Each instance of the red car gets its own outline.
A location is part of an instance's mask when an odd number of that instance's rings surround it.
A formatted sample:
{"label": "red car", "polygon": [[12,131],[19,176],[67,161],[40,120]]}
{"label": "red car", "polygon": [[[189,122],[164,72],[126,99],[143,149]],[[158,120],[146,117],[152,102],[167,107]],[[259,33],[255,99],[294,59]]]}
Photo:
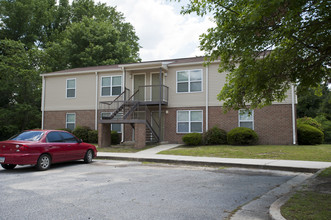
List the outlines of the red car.
{"label": "red car", "polygon": [[13,169],[18,165],[34,165],[39,170],[46,170],[50,167],[52,163],[83,159],[86,163],[90,163],[97,155],[97,151],[95,146],[84,142],[68,132],[56,130],[29,130],[21,133],[9,139],[9,140],[0,142],[0,160],[1,166],[5,169]]}

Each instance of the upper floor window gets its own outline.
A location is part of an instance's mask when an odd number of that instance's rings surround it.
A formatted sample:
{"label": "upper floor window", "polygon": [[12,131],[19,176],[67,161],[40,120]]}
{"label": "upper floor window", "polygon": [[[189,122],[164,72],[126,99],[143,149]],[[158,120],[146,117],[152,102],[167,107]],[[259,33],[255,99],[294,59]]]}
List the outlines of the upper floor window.
{"label": "upper floor window", "polygon": [[75,129],[76,115],[75,113],[67,113],[66,116],[66,128],[71,129],[69,130],[73,130]]}
{"label": "upper floor window", "polygon": [[254,110],[241,109],[238,111],[239,115],[239,127],[246,127],[254,130]]}
{"label": "upper floor window", "polygon": [[180,133],[194,133],[194,132],[198,133],[202,133],[203,119],[203,112],[200,110],[180,110],[178,111],[177,112],[177,132]]}
{"label": "upper floor window", "polygon": [[66,98],[75,98],[76,96],[76,79],[67,79],[66,82]]}
{"label": "upper floor window", "polygon": [[184,93],[197,92],[201,92],[202,90],[202,70],[200,69],[196,70],[191,70],[177,71],[177,78],[176,76],[177,84],[177,93]]}
{"label": "upper floor window", "polygon": [[122,76],[109,76],[105,77],[102,77],[101,81],[101,96],[113,96],[120,95],[122,91]]}

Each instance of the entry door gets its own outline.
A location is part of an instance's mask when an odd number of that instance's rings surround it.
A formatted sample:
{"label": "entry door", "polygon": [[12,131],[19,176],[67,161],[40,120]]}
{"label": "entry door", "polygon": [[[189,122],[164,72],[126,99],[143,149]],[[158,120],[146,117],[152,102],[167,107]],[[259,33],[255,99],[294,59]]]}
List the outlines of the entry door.
{"label": "entry door", "polygon": [[151,117],[152,117],[151,120],[151,125],[153,129],[159,136],[161,141],[165,140],[164,139],[164,128],[165,120],[165,116],[164,112],[161,112],[161,135],[159,135],[159,127],[156,125],[159,124],[159,113],[158,111],[154,111],[150,113],[152,114]]}
{"label": "entry door", "polygon": [[144,101],[145,99],[145,87],[141,87],[139,86],[144,86],[145,84],[145,75],[134,75],[134,92],[135,92],[139,89],[140,89],[138,93],[136,94],[134,98],[135,100]]}
{"label": "entry door", "polygon": [[[160,85],[159,74],[159,73],[155,74],[152,74],[152,101],[159,101],[160,93],[160,87],[155,85]],[[161,75],[161,85],[163,85],[163,78]]]}

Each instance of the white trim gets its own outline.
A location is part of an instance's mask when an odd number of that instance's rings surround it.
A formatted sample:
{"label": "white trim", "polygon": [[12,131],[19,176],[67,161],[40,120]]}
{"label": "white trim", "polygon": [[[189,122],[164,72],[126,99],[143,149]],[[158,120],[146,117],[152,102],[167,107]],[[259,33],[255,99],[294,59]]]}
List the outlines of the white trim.
{"label": "white trim", "polygon": [[99,82],[98,77],[99,79],[98,74],[98,72],[95,72],[95,86],[96,88],[95,93],[96,91],[95,96],[95,130],[99,129],[98,128],[98,80]]}
{"label": "white trim", "polygon": [[[76,98],[77,86],[77,79],[75,78],[70,78],[66,79],[66,94],[65,95],[66,99],[72,99]],[[75,90],[75,94],[74,97],[67,97],[68,92],[68,81],[71,80],[75,80],[75,87],[73,88],[69,88],[70,89],[74,89]]]}
{"label": "white trim", "polygon": [[96,70],[98,73],[109,72],[116,72],[121,71],[121,68],[111,68],[113,69],[108,69],[100,70],[96,69],[92,70],[78,71],[69,72],[68,70],[68,72],[58,73],[57,72],[49,73],[40,74],[40,76],[46,76],[44,77],[53,76],[59,76],[68,75],[85,74],[91,74],[95,73]]}
{"label": "white trim", "polygon": [[[204,74],[203,73],[203,69],[189,69],[187,70],[182,70],[176,71],[176,93],[179,94],[198,93],[204,92],[203,91],[203,78]],[[198,81],[190,81],[190,76],[192,71],[196,71],[199,70],[201,71],[201,91],[193,91],[192,93],[190,86],[191,88],[191,82],[200,82]],[[186,92],[178,92],[178,72],[188,72],[188,82],[187,80],[188,86],[188,91]]]}
{"label": "white trim", "polygon": [[[112,82],[114,77],[121,77],[121,91],[120,93],[123,91],[123,82],[122,75],[108,75],[106,76],[101,76],[100,81],[100,97],[109,97],[118,96],[119,94],[115,95],[112,94],[112,89],[113,87]],[[110,95],[102,95],[102,90],[104,86],[103,87],[102,82],[103,78],[110,78],[110,87],[109,85],[110,91]]]}
{"label": "white trim", "polygon": [[[176,113],[176,133],[180,134],[195,133],[197,132],[192,132],[191,129],[191,122],[192,124],[191,117],[191,112],[200,112],[202,113],[202,117],[201,124],[202,122],[201,129],[202,131],[197,133],[203,133],[203,110],[177,110]],[[189,121],[187,121],[189,124],[189,131],[187,132],[179,132],[178,129],[178,122],[179,124],[178,117],[178,112],[180,112],[181,111],[185,111],[189,112]],[[201,122],[199,121],[192,121],[195,122]],[[180,121],[183,122],[187,122],[185,121]]]}
{"label": "white trim", "polygon": [[294,145],[298,144],[296,142],[296,123],[295,108],[295,91],[293,83],[291,86],[292,104],[291,102],[292,106],[292,127],[293,141],[293,145]]}
{"label": "white trim", "polygon": [[[240,122],[252,122],[252,130],[254,130],[254,120],[255,122],[254,117],[254,110],[240,109],[238,111],[238,127],[242,127],[240,126]],[[240,120],[240,111],[251,111],[252,119],[253,120]]]}
{"label": "white trim", "polygon": [[45,108],[45,88],[46,84],[45,82],[45,78],[46,77],[42,76],[42,93],[41,108],[42,114],[41,125],[41,129],[44,129],[44,122],[45,114],[44,116]]}
{"label": "white trim", "polygon": [[[74,128],[76,128],[76,113],[72,113],[68,112],[67,114],[66,112],[66,117],[65,128],[69,128],[67,127],[68,121],[67,123],[68,119],[67,121],[68,117],[68,114],[73,114],[75,117]],[[70,123],[72,124],[71,121]]]}
{"label": "white trim", "polygon": [[209,118],[209,65],[207,65],[206,68],[206,75],[205,73],[206,77],[206,124],[205,122],[206,126],[205,131],[208,131],[209,121],[208,122]]}

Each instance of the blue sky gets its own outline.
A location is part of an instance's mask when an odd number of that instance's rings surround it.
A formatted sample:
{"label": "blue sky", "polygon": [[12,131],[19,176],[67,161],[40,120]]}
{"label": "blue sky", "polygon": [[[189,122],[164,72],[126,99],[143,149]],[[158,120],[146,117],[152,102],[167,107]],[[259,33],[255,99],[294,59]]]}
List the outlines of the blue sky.
{"label": "blue sky", "polygon": [[195,15],[184,15],[180,14],[181,5],[185,4],[187,1],[182,1],[182,3],[175,2],[171,2],[168,0],[95,0],[95,2],[100,2],[105,3],[110,6],[116,6],[118,11],[123,13],[127,22],[130,22],[134,27],[139,38],[140,38],[139,43],[142,48],[140,50],[140,56],[143,61],[157,60],[161,59],[178,58],[197,56],[205,54],[198,48],[199,44],[199,37],[202,33],[206,32],[208,28],[213,26],[213,23],[209,17],[204,17],[202,18]]}

